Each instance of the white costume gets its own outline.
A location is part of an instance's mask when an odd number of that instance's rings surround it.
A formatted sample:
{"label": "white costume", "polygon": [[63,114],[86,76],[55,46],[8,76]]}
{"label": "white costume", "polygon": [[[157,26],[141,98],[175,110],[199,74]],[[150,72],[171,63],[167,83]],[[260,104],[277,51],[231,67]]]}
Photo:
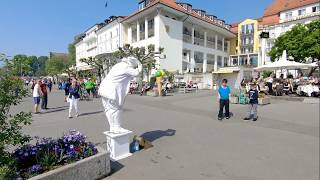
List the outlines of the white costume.
{"label": "white costume", "polygon": [[126,130],[121,127],[121,119],[120,115],[121,109],[124,103],[125,98],[129,91],[130,87],[130,81],[142,71],[142,66],[140,62],[136,59],[132,57],[127,58],[123,58],[122,61],[113,66],[111,70],[103,80],[99,88],[99,93],[102,97],[102,102],[105,109],[106,116],[108,120],[110,127],[110,132],[116,133],[120,133]]}

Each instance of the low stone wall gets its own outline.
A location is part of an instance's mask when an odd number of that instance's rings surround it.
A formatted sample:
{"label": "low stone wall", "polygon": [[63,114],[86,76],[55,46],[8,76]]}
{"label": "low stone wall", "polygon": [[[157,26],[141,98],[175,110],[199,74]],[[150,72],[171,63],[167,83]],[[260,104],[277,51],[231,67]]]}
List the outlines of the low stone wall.
{"label": "low stone wall", "polygon": [[106,176],[110,173],[110,156],[108,152],[102,148],[97,146],[98,152],[99,153],[95,155],[76,162],[53,170],[34,177],[29,179],[30,180],[93,180],[102,178]]}

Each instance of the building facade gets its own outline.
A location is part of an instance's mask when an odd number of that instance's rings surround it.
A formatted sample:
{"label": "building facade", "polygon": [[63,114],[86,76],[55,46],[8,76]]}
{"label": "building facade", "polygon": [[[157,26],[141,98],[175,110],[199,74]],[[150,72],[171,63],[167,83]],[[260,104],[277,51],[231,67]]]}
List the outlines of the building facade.
{"label": "building facade", "polygon": [[191,74],[195,75],[196,79],[191,77],[189,80],[197,81],[204,84],[212,84],[212,72],[216,71],[221,67],[225,67],[230,65],[229,57],[230,45],[230,41],[237,36],[230,30],[231,26],[227,24],[222,20],[218,19],[216,16],[207,14],[204,10],[194,9],[191,4],[185,3],[178,3],[174,0],[143,0],[139,2],[139,10],[128,16],[111,22],[101,26],[97,25],[89,29],[82,41],[76,44],[77,58],[77,66],[84,66],[78,61],[82,58],[92,57],[104,53],[112,52],[125,44],[129,44],[134,47],[146,47],[151,44],[155,46],[155,49],[164,48],[163,55],[156,57],[156,67],[181,74]]}
{"label": "building facade", "polygon": [[260,31],[258,28],[258,20],[254,19],[246,19],[246,20],[240,23],[235,27],[234,31],[237,35],[235,50],[231,51],[235,54],[230,55],[231,66],[241,66],[256,67],[262,64],[259,60],[260,41],[259,38]]}
{"label": "building facade", "polygon": [[[271,62],[271,58],[267,55],[273,46],[275,40],[282,34],[289,30],[297,24],[306,24],[318,19],[320,16],[319,8],[320,4],[319,0],[274,0],[272,4],[265,9],[263,17],[256,19],[248,19],[240,23],[233,24],[231,29],[237,36],[236,43],[235,41],[236,46],[232,48],[230,57],[231,61],[231,65],[245,65],[251,67],[255,67],[267,64]],[[261,32],[269,34],[269,38],[260,38]]]}
{"label": "building facade", "polygon": [[271,49],[276,38],[277,38],[282,34],[288,31],[297,24],[307,24],[315,20],[320,20],[320,0],[307,0],[303,1],[295,0],[288,4],[281,5],[275,3],[269,6],[266,10],[264,16],[272,16],[275,12],[278,16],[277,21],[273,23],[268,24],[262,22],[260,27],[261,31],[269,33],[269,38],[261,39],[261,61],[266,64],[272,61],[268,55],[268,53]]}

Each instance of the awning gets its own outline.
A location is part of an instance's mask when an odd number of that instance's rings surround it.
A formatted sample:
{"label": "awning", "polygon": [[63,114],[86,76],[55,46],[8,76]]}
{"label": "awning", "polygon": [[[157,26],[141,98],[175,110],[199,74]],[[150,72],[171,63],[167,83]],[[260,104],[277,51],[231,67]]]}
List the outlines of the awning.
{"label": "awning", "polygon": [[86,65],[87,66],[77,66],[76,69],[78,71],[84,71],[93,69],[95,69],[90,66]]}
{"label": "awning", "polygon": [[221,68],[217,71],[213,72],[213,74],[228,74],[240,71],[240,69],[238,68]]}

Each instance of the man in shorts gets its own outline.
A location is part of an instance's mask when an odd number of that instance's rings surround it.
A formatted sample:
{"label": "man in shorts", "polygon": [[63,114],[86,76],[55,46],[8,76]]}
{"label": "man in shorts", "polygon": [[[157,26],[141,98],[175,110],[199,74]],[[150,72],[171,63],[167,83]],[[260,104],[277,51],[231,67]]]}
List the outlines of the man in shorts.
{"label": "man in shorts", "polygon": [[36,83],[34,86],[33,90],[33,94],[34,108],[34,113],[37,114],[39,113],[40,100],[41,92],[40,88],[41,82],[42,81],[38,80],[34,83]]}

